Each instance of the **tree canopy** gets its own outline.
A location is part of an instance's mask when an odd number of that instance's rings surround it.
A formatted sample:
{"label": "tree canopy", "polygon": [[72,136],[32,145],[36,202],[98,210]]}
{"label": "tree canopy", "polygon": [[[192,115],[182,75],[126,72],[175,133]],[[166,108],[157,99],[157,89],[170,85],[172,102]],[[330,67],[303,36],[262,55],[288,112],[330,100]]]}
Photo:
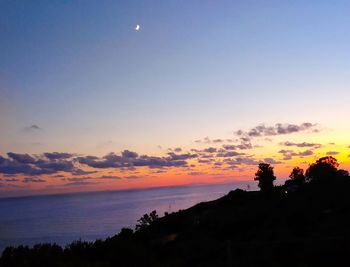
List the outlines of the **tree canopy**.
{"label": "tree canopy", "polygon": [[273,183],[276,178],[274,175],[273,167],[269,164],[267,163],[260,163],[258,167],[258,170],[255,174],[255,176],[254,180],[258,181],[258,185],[261,190],[261,191],[266,192],[271,191],[273,188]]}
{"label": "tree canopy", "polygon": [[300,185],[304,183],[305,182],[305,178],[304,171],[303,169],[298,167],[294,167],[290,175],[289,176],[290,179],[294,181],[295,184],[299,184]]}
{"label": "tree canopy", "polygon": [[335,158],[331,156],[327,156],[319,159],[314,163],[310,165],[306,172],[305,177],[306,175],[306,180],[310,182],[321,182],[328,181],[333,178],[335,178],[341,176],[347,176],[350,174],[345,170],[338,170],[339,164]]}

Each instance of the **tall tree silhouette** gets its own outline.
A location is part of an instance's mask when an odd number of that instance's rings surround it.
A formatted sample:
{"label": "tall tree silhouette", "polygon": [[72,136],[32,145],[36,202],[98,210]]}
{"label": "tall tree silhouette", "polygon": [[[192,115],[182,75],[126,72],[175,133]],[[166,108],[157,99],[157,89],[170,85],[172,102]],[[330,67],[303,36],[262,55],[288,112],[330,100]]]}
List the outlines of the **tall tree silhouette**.
{"label": "tall tree silhouette", "polygon": [[274,175],[273,167],[269,164],[267,163],[260,163],[258,167],[258,171],[255,173],[255,177],[254,180],[257,181],[258,181],[258,185],[262,192],[268,192],[272,190],[273,188],[273,182],[276,178]]}

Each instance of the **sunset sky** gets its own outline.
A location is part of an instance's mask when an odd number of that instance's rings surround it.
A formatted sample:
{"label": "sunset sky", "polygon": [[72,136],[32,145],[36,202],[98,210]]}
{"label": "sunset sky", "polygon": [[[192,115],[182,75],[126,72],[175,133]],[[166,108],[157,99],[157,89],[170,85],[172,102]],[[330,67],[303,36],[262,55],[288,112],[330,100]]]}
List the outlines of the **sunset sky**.
{"label": "sunset sky", "polygon": [[308,164],[325,155],[333,155],[340,163],[341,168],[350,170],[350,108],[350,1],[104,1],[20,1],[0,0],[0,196],[125,189],[187,184],[241,182],[252,181],[259,162],[271,162],[279,179],[286,179],[294,166],[307,168]]}

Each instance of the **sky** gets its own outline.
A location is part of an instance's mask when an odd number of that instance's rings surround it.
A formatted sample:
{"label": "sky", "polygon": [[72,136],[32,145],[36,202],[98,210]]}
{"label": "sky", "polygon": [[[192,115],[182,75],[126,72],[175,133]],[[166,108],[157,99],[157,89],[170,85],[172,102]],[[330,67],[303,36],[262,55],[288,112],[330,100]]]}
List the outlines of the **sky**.
{"label": "sky", "polygon": [[111,190],[190,184],[252,181],[259,162],[271,162],[279,179],[286,179],[294,165],[305,168],[321,156],[334,155],[345,170],[350,168],[349,114],[350,86],[350,3],[346,1],[117,1],[20,1],[0,0],[0,196],[8,196],[82,191]]}

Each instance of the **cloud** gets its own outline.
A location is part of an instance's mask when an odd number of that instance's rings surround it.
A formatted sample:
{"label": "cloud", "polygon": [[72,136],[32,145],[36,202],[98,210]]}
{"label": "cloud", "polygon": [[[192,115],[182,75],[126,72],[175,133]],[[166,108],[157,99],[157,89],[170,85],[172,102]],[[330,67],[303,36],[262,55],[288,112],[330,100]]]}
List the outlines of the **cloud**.
{"label": "cloud", "polygon": [[251,140],[251,138],[249,137],[240,137],[240,140],[243,142],[250,142]]}
{"label": "cloud", "polygon": [[87,171],[80,169],[75,169],[70,173],[75,176],[87,175],[92,174],[98,172],[96,171]]}
{"label": "cloud", "polygon": [[309,150],[305,150],[307,151],[300,152],[295,156],[301,156],[301,157],[313,155],[313,151]]}
{"label": "cloud", "polygon": [[9,156],[8,157],[14,161],[18,162],[19,163],[28,164],[33,163],[37,162],[35,161],[37,160],[28,154],[21,154],[10,152],[6,154]]}
{"label": "cloud", "polygon": [[209,148],[206,148],[199,152],[211,153],[213,153],[217,152],[217,148],[211,147],[207,147]]}
{"label": "cloud", "polygon": [[229,165],[230,167],[230,169],[235,168],[236,168],[239,166],[244,165],[255,166],[262,162],[265,162],[271,164],[281,164],[283,163],[272,158],[265,158],[262,160],[258,160],[254,158],[252,157],[254,156],[244,156],[242,157],[238,157],[234,159],[230,158],[227,158],[223,160],[223,163]]}
{"label": "cloud", "polygon": [[40,130],[42,129],[38,126],[36,125],[32,125],[28,128],[35,130]]}
{"label": "cloud", "polygon": [[62,171],[63,172],[71,172],[75,170],[75,168],[72,162],[64,160],[60,161],[43,160],[39,160],[33,165],[37,168],[37,172],[40,174],[51,174]]}
{"label": "cloud", "polygon": [[54,152],[50,153],[44,153],[43,155],[47,158],[51,160],[56,160],[72,158],[74,155],[75,154],[65,153]]}
{"label": "cloud", "polygon": [[239,136],[250,137],[272,136],[290,134],[313,129],[318,125],[307,122],[306,122],[299,125],[293,124],[286,124],[278,123],[273,126],[267,126],[263,124],[261,124],[247,131],[239,130],[234,133]]}
{"label": "cloud", "polygon": [[279,144],[285,146],[293,146],[301,148],[309,147],[312,148],[320,148],[321,146],[321,144],[315,143],[310,143],[304,142],[300,143],[296,143],[288,141],[284,142]]}
{"label": "cloud", "polygon": [[252,149],[253,147],[251,143],[242,143],[239,145],[237,145],[237,148],[243,150],[248,149]]}
{"label": "cloud", "polygon": [[307,150],[300,152],[295,152],[292,150],[281,150],[277,152],[280,153],[283,155],[283,160],[288,160],[292,159],[292,158],[297,156],[301,157],[310,156],[314,154],[312,150]]}
{"label": "cloud", "polygon": [[197,143],[207,143],[207,144],[211,143],[211,141],[209,137],[206,137],[202,140],[199,139],[194,141]]}
{"label": "cloud", "polygon": [[[225,141],[225,140],[219,138],[215,139],[213,139],[213,140],[208,137],[205,137],[203,140],[199,139],[194,141],[197,143],[204,143],[208,144],[215,143],[213,144],[220,143],[221,143]],[[232,139],[227,139],[228,142],[232,141],[230,140]]]}
{"label": "cloud", "polygon": [[36,124],[32,124],[34,125],[27,126],[23,128],[23,131],[28,133],[42,131],[43,129],[37,125]]}
{"label": "cloud", "polygon": [[196,176],[205,175],[205,173],[204,172],[192,171],[194,172],[189,172],[188,175],[192,176]]}
{"label": "cloud", "polygon": [[[76,161],[82,164],[87,165],[94,168],[105,168],[109,166],[106,162],[99,159],[98,157],[94,156],[81,156],[76,158],[75,157],[75,162]],[[113,167],[112,165],[111,167]]]}
{"label": "cloud", "polygon": [[88,180],[95,179],[91,177],[71,177],[70,178],[66,178],[62,179],[67,181],[77,183],[75,182],[80,182]]}
{"label": "cloud", "polygon": [[16,178],[5,178],[4,181],[9,182],[17,182],[20,180]]}
{"label": "cloud", "polygon": [[72,182],[64,184],[63,186],[68,187],[84,186],[92,185],[97,184],[98,184],[97,182],[85,181],[78,181],[76,182]]}
{"label": "cloud", "polygon": [[121,152],[122,156],[122,157],[127,158],[137,158],[138,156],[139,155],[135,152],[129,151],[130,150],[125,150]]}
{"label": "cloud", "polygon": [[227,152],[223,152],[216,154],[216,157],[232,157],[241,155],[245,155],[244,154],[233,151],[225,151]]}
{"label": "cloud", "polygon": [[245,156],[247,157],[238,157],[234,159],[228,158],[230,159],[224,159],[224,163],[225,163],[231,166],[242,165],[258,165],[259,163],[260,162],[250,156]]}
{"label": "cloud", "polygon": [[144,155],[139,156],[137,153],[125,150],[121,154],[121,156],[117,155],[114,153],[110,153],[101,158],[93,156],[77,157],[76,160],[81,164],[83,164],[93,168],[118,168],[141,167],[157,168],[170,167],[180,167],[187,166],[187,159],[194,158],[198,155],[189,153],[183,154],[176,154],[172,152],[168,153],[168,157],[160,157]]}
{"label": "cloud", "polygon": [[167,157],[155,157],[144,155],[146,156],[142,156],[134,161],[132,164],[134,165],[132,166],[144,166],[152,168],[172,167],[182,167],[187,166],[187,161],[185,160],[175,160],[171,158]]}
{"label": "cloud", "polygon": [[329,151],[325,154],[329,156],[337,155],[340,153],[336,151]]}
{"label": "cloud", "polygon": [[139,179],[140,177],[141,176],[132,175],[128,175],[130,176],[126,176],[123,178],[130,179]]}
{"label": "cloud", "polygon": [[46,180],[38,178],[37,178],[28,177],[24,178],[23,182],[26,183],[41,183],[46,182]]}
{"label": "cloud", "polygon": [[222,147],[226,150],[235,150],[238,148],[234,145],[223,145]]}
{"label": "cloud", "polygon": [[198,159],[198,163],[203,163],[204,164],[213,162],[213,159],[211,158],[203,158],[205,159],[202,158],[200,159]]}
{"label": "cloud", "polygon": [[0,188],[6,188],[17,189],[21,189],[26,188],[26,186],[18,185],[19,184],[4,183],[0,183]]}
{"label": "cloud", "polygon": [[[20,157],[19,156],[19,161],[13,158],[5,158],[1,156],[0,157],[0,173],[7,174],[16,174],[20,173],[25,174],[31,174],[36,172],[35,168],[27,163],[22,163],[23,159]],[[12,156],[16,157],[15,155]]]}
{"label": "cloud", "polygon": [[265,162],[269,164],[281,164],[282,162],[281,161],[277,161],[272,158],[264,158],[264,162]]}
{"label": "cloud", "polygon": [[157,169],[159,170],[154,170],[149,173],[152,173],[153,174],[166,173],[166,170],[162,169]]}
{"label": "cloud", "polygon": [[198,157],[198,155],[196,154],[184,153],[186,154],[176,154],[172,152],[168,153],[168,154],[172,160],[185,160]]}
{"label": "cloud", "polygon": [[253,145],[249,142],[243,142],[242,140],[241,144],[235,145],[222,145],[223,149],[228,150],[238,150],[236,149],[245,150],[252,149],[253,147]]}
{"label": "cloud", "polygon": [[117,180],[122,178],[118,176],[108,175],[103,175],[105,176],[101,176],[100,179],[116,179]]}
{"label": "cloud", "polygon": [[292,150],[283,150],[285,149],[278,151],[278,153],[286,154],[289,153],[294,153],[294,151]]}
{"label": "cloud", "polygon": [[51,174],[62,171],[65,172],[70,172],[76,170],[72,162],[68,160],[54,160],[50,159],[43,155],[35,156],[27,154],[22,154],[11,152],[7,153],[8,158],[0,157],[0,173],[7,174],[20,174],[31,175]]}

